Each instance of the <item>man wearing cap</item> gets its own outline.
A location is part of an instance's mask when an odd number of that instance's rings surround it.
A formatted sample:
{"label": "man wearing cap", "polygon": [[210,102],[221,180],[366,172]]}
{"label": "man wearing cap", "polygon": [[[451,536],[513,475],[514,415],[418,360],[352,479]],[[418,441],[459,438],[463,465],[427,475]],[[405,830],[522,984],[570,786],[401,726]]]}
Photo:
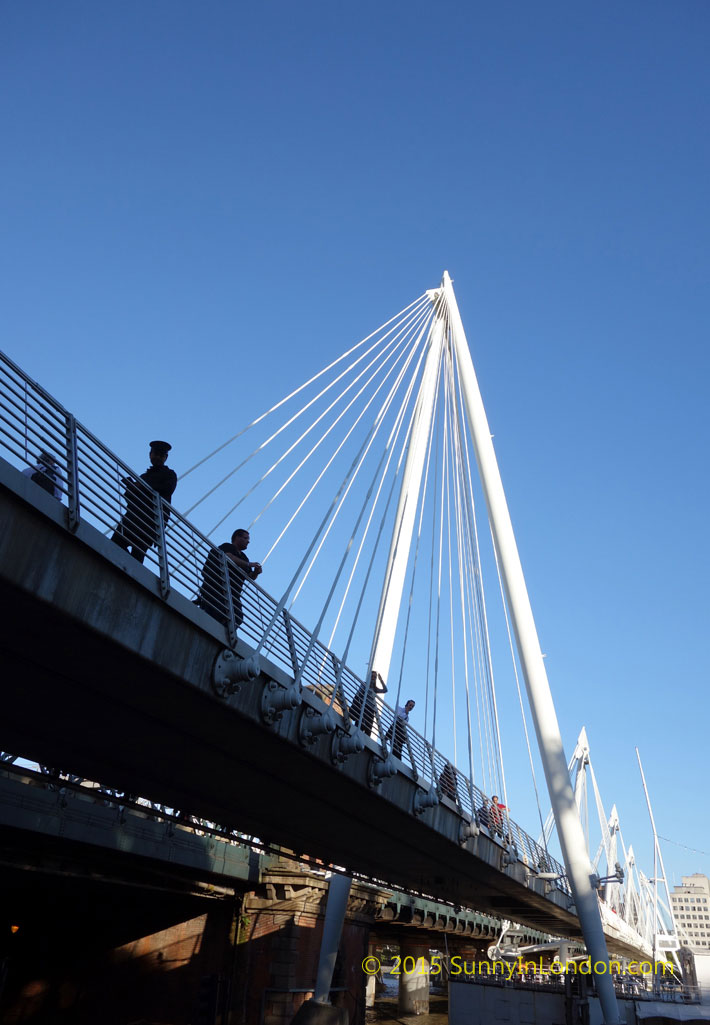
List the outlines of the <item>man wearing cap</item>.
{"label": "man wearing cap", "polygon": [[[139,562],[143,562],[148,548],[157,542],[157,527],[155,513],[155,495],[157,494],[167,502],[171,500],[177,484],[177,475],[166,464],[171,445],[164,441],[151,441],[149,455],[151,466],[136,480],[130,477],[123,478],[126,488],[126,511],[115,531],[111,540],[127,551],[131,549],[132,556]],[[169,517],[169,509],[164,509],[164,517],[166,521]]]}

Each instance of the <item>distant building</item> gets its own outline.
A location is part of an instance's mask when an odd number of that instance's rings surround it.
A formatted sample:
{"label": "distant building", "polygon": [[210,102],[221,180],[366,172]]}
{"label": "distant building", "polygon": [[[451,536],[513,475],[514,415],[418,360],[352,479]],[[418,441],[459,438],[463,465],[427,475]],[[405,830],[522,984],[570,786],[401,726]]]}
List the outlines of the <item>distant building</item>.
{"label": "distant building", "polygon": [[710,879],[704,874],[696,873],[689,876],[682,876],[682,886],[675,886],[671,895],[672,908],[680,942],[688,947],[695,953],[710,953]]}

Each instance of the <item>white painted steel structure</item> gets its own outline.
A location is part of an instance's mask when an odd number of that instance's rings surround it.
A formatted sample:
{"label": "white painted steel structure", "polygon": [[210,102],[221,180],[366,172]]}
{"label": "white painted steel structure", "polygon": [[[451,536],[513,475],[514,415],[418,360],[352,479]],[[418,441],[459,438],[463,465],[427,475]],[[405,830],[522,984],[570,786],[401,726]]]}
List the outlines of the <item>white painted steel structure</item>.
{"label": "white painted steel structure", "polygon": [[373,650],[372,668],[388,667],[407,558],[416,504],[411,490],[421,479],[425,444],[431,417],[436,370],[434,361],[440,358],[442,343],[451,345],[458,366],[465,408],[503,581],[561,847],[585,942],[592,961],[607,964],[607,972],[596,974],[596,982],[607,1025],[620,1022],[614,989],[608,969],[608,954],[599,911],[593,871],[569,775],[556,714],[487,419],[450,276],[445,271],[440,289],[429,294],[437,306],[437,316],[431,330],[431,341],[417,411],[388,564],[388,569]]}
{"label": "white painted steel structure", "polygon": [[[465,404],[509,608],[562,852],[587,948],[593,963],[597,961],[608,962],[608,955],[595,891],[592,886],[593,872],[569,778],[562,740],[509,513],[487,419],[449,274],[445,271],[442,285],[450,320],[452,341],[458,357]],[[620,1021],[612,980],[608,973],[596,975],[597,987],[607,1025]]]}

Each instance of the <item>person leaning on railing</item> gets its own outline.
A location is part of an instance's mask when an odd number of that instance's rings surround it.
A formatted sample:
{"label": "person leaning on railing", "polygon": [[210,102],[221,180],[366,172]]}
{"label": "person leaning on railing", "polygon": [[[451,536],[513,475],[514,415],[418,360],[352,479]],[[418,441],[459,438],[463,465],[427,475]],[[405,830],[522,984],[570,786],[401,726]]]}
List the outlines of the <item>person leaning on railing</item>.
{"label": "person leaning on railing", "polygon": [[[111,540],[126,551],[131,550],[131,554],[138,562],[143,563],[148,548],[158,542],[158,531],[155,512],[155,498],[156,494],[169,503],[177,485],[177,475],[166,464],[171,445],[164,441],[151,441],[149,455],[151,466],[136,480],[131,477],[124,477],[126,507],[126,511],[112,536]],[[166,522],[169,517],[169,509],[164,509],[164,515]]]}
{"label": "person leaning on railing", "polygon": [[395,757],[401,758],[403,748],[407,738],[407,732],[406,725],[409,720],[409,713],[415,708],[415,700],[409,699],[404,706],[397,706],[396,709],[394,722],[385,735],[386,740],[392,739],[392,752]]}
{"label": "person leaning on railing", "polygon": [[502,838],[505,831],[505,816],[506,806],[499,803],[497,795],[493,795],[491,799],[491,804],[489,810],[489,816],[490,830],[493,835],[497,834]]}
{"label": "person leaning on railing", "polygon": [[245,579],[255,580],[262,572],[261,563],[249,561],[245,553],[251,539],[248,530],[241,528],[234,531],[231,540],[211,550],[203,566],[202,575],[203,579],[197,604],[225,626],[227,622],[228,612],[228,602],[224,581],[221,552],[226,555],[232,601],[236,629],[240,626],[244,619],[241,598],[242,589]]}

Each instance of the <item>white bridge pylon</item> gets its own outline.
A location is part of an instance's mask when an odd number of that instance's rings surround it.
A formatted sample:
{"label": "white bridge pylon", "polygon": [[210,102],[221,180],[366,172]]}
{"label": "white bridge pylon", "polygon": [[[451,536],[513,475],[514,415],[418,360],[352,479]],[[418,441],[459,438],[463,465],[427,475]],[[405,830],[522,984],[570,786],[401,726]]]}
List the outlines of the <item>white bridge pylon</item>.
{"label": "white bridge pylon", "polygon": [[[429,348],[410,439],[406,466],[372,650],[370,670],[385,676],[389,666],[404,577],[414,523],[415,487],[418,493],[424,461],[424,450],[433,408],[434,381],[442,355],[448,346],[458,366],[462,394],[502,578],[561,848],[588,952],[593,961],[609,961],[593,878],[594,874],[569,777],[559,727],[490,432],[466,337],[449,275],[445,271],[440,288],[429,293],[437,312],[429,334]],[[612,979],[608,973],[596,975],[602,1009],[608,1025],[619,1020]]]}
{"label": "white bridge pylon", "polygon": [[[399,683],[388,690],[400,700],[406,653],[410,649],[426,667],[425,744],[433,761],[438,708],[457,761],[456,676],[463,665],[470,781],[475,784],[471,720],[477,720],[483,794],[501,793],[508,806],[474,506],[472,465],[477,465],[505,600],[505,628],[512,628],[569,883],[591,960],[608,963],[592,868],[569,775],[555,710],[486,415],[451,280],[445,271],[440,287],[430,290],[299,387],[193,467],[185,477],[253,427],[258,437],[267,418],[280,409],[285,421],[261,441],[186,511],[208,501],[254,457],[257,466],[267,446],[279,447],[278,457],[256,472],[254,481],[207,534],[219,528],[248,499],[252,511],[239,526],[258,526],[263,538],[272,529],[276,537],[260,561],[269,565],[264,578],[289,580],[275,607],[259,626],[257,652],[275,649],[281,625],[297,600],[309,600],[316,589],[306,649],[295,652],[297,683],[315,687],[332,703],[339,687],[343,666],[366,664],[357,727],[371,735],[377,706],[365,688],[377,689],[378,677],[388,684],[398,621],[405,622]],[[410,610],[424,597],[421,585],[414,586],[418,552],[428,547],[423,525],[425,513],[432,516],[428,573],[428,632],[409,634]],[[615,995],[609,974],[595,974],[607,1025],[618,1022]],[[392,752],[383,764],[395,772],[403,741],[390,726]],[[280,544],[297,516],[302,528],[295,543]],[[447,675],[452,683],[452,697],[438,695],[437,683]],[[327,507],[309,500],[322,481]],[[264,490],[276,488],[259,508],[255,494],[265,481]],[[357,508],[351,530],[343,508],[347,500]],[[403,587],[408,574],[412,581],[405,618]],[[429,677],[433,678],[432,719],[428,727]],[[286,516],[276,516],[276,502],[289,501]],[[437,768],[432,786],[442,788],[443,769]],[[377,548],[390,537],[386,560]],[[337,662],[336,678],[326,677],[333,659]],[[448,763],[453,790],[456,794],[455,767]],[[319,558],[317,587],[310,572]],[[291,399],[303,405],[291,414]],[[345,460],[344,475],[335,459]],[[306,412],[312,421],[302,429]]]}

